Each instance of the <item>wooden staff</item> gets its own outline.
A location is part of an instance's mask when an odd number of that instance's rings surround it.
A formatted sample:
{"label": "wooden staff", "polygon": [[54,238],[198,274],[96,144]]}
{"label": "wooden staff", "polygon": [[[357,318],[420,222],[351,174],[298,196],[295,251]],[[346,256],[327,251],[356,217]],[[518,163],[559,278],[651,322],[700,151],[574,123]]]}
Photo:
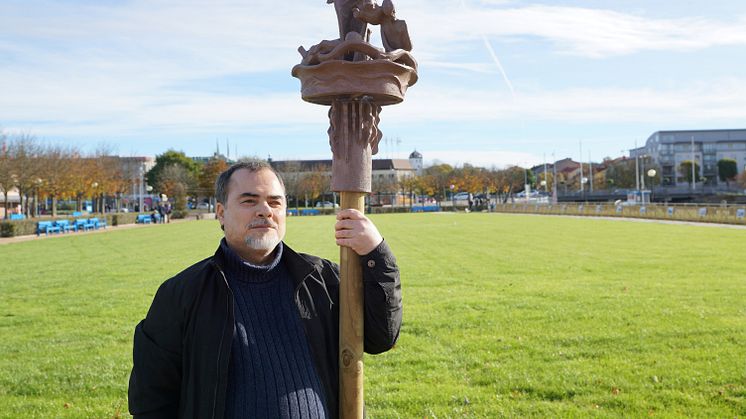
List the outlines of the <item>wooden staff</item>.
{"label": "wooden staff", "polygon": [[[375,154],[381,135],[377,128],[381,108],[368,95],[352,98],[334,99],[329,114],[330,122],[329,135],[333,153],[332,174],[332,190],[340,192],[342,209],[355,209],[364,213],[365,197],[371,187],[372,154]],[[340,417],[344,419],[363,419],[364,394],[363,381],[363,339],[364,335],[362,270],[360,264],[360,258],[350,247],[340,247],[340,340],[339,344],[340,386]]]}

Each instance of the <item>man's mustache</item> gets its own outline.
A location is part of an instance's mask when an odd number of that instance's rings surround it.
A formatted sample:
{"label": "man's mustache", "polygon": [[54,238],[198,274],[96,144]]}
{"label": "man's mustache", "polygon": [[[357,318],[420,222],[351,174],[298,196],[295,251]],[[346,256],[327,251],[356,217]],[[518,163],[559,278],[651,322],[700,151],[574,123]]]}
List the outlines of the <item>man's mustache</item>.
{"label": "man's mustache", "polygon": [[274,223],[268,220],[258,220],[250,223],[248,226],[249,229],[259,227],[270,227],[276,229],[277,229],[277,225]]}

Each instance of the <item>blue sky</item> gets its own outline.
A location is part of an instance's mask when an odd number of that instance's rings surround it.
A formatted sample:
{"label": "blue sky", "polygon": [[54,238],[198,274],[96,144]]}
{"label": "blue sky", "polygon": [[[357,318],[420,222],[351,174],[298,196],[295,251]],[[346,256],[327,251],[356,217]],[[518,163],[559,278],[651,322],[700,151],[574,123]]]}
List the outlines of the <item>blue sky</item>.
{"label": "blue sky", "polygon": [[[584,160],[620,155],[658,130],[746,128],[746,1],[621,1],[396,0],[397,17],[407,21],[419,67],[419,82],[410,89],[403,104],[383,108],[380,157],[405,157],[416,148],[428,162],[469,163],[483,166],[528,165],[565,157],[580,158],[580,141]],[[230,142],[231,153],[280,159],[329,158],[326,108],[301,101],[298,80],[290,76],[291,67],[301,60],[296,48],[337,37],[335,10],[323,0],[255,1],[57,1],[3,0],[0,4],[0,127],[7,132],[29,132],[43,141],[70,143],[91,151],[104,142],[123,155],[154,155],[173,147],[192,155],[211,155],[219,141],[222,153]]]}

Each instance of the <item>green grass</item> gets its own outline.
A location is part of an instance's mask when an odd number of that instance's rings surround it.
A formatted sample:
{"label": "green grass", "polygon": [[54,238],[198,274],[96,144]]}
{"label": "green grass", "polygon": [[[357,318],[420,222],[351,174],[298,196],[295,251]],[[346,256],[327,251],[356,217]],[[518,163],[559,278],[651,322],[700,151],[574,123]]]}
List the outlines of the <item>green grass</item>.
{"label": "green grass", "polygon": [[[589,219],[487,214],[405,214],[374,216],[375,221],[396,252],[402,271],[405,312],[401,338],[395,349],[383,355],[366,357],[366,400],[370,418],[523,417],[746,417],[746,257],[746,230]],[[131,358],[132,329],[146,312],[157,286],[165,279],[213,252],[221,233],[214,221],[201,221],[34,241],[0,246],[4,274],[0,278],[0,417],[126,417],[126,390]],[[332,216],[289,218],[287,241],[297,249],[337,260],[338,251],[332,240]]]}

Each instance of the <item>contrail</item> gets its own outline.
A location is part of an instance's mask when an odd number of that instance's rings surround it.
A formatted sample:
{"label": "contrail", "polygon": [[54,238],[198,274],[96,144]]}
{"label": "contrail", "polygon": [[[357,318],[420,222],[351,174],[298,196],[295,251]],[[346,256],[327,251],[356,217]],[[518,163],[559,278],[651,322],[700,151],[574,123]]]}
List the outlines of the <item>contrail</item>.
{"label": "contrail", "polygon": [[[515,91],[511,82],[508,76],[495,52],[486,36],[483,33],[479,32],[484,44],[502,76],[503,79],[510,90],[513,101],[515,101]],[[461,0],[460,2],[464,10],[468,10],[466,4],[466,0]]]}
{"label": "contrail", "polygon": [[485,35],[480,33],[483,41],[493,60],[500,72],[503,78],[511,93],[513,99],[515,102],[515,92],[513,86],[504,69],[494,50]]}

